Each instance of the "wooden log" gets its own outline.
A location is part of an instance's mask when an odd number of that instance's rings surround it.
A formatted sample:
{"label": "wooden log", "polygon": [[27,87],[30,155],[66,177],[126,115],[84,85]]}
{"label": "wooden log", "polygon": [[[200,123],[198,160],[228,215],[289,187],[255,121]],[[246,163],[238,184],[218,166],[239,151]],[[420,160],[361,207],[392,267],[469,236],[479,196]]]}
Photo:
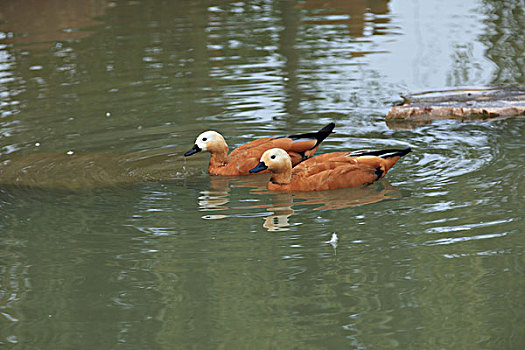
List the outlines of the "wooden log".
{"label": "wooden log", "polygon": [[429,123],[433,120],[444,119],[456,119],[461,121],[498,119],[512,117],[525,117],[525,86],[510,86],[506,87],[496,87],[472,89],[459,89],[439,91],[432,91],[403,96],[403,102],[391,108],[386,117],[387,124],[394,124],[399,121],[407,121],[419,124]]}

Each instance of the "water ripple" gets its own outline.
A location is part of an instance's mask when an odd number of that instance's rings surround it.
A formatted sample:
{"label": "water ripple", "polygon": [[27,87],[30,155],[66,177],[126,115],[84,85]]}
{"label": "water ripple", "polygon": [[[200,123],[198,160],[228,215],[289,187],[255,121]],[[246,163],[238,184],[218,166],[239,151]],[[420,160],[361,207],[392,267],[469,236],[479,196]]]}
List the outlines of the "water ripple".
{"label": "water ripple", "polygon": [[[487,234],[471,236],[454,237],[448,238],[443,238],[426,242],[426,245],[445,245],[463,242],[477,240],[495,238],[507,236],[507,233],[502,233],[500,234]],[[454,228],[448,228],[450,232],[462,230],[469,230],[469,228],[456,227]],[[447,229],[446,227],[442,229]]]}
{"label": "water ripple", "polygon": [[[454,226],[442,226],[431,228],[426,230],[425,233],[442,233],[460,231],[466,231],[471,230],[477,228],[499,225],[504,223],[508,223],[514,221],[514,219],[504,219],[502,220],[498,220],[487,222],[480,223],[476,224],[469,224]],[[506,234],[498,235],[499,236],[503,236]],[[430,241],[433,242],[435,241]]]}

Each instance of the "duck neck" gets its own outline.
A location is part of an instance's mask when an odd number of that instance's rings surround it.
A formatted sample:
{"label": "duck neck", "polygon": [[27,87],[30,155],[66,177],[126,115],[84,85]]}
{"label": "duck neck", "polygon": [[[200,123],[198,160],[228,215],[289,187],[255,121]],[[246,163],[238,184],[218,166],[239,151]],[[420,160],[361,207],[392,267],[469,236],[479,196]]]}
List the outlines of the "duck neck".
{"label": "duck neck", "polygon": [[287,185],[291,182],[292,176],[292,169],[287,169],[287,170],[277,173],[273,173],[270,182],[277,185]]}
{"label": "duck neck", "polygon": [[225,143],[223,146],[215,148],[211,154],[209,168],[216,167],[221,167],[225,165],[227,161],[228,147]]}

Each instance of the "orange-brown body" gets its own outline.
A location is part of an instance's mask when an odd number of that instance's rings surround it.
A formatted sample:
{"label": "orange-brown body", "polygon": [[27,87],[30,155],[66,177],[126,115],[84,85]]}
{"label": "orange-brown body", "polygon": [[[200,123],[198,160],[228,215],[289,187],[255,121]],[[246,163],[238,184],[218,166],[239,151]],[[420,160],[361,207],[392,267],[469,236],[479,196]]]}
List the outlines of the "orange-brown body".
{"label": "orange-brown body", "polygon": [[184,155],[190,155],[199,151],[204,150],[211,153],[208,169],[209,174],[216,175],[249,175],[251,169],[257,165],[263,153],[269,149],[276,148],[280,148],[286,151],[290,157],[293,166],[313,156],[319,145],[332,131],[335,125],[331,123],[316,133],[312,133],[279,137],[268,137],[262,138],[249,142],[238,147],[228,154],[228,147],[224,139],[219,133],[212,131],[206,131],[198,137],[193,149],[189,151]]}
{"label": "orange-brown body", "polygon": [[403,150],[371,151],[342,152],[329,153],[313,157],[292,168],[291,161],[284,151],[277,149],[268,150],[264,153],[259,164],[252,172],[256,172],[260,169],[268,169],[273,173],[267,189],[278,191],[310,191],[329,190],[363,185],[374,182],[383,178],[391,167],[398,161],[400,157],[410,152],[410,148]]}

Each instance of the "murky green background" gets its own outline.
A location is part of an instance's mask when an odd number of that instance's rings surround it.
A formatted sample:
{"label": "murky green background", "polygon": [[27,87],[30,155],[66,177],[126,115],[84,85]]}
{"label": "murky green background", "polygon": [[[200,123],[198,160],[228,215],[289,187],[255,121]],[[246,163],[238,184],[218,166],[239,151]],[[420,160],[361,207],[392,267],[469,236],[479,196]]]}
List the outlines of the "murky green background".
{"label": "murky green background", "polygon": [[[523,1],[394,0],[206,1],[3,0],[0,6],[0,343],[14,349],[172,349],[177,348],[268,349],[524,349],[525,328],[524,149],[524,119],[484,122],[442,121],[419,127],[391,130],[383,117],[402,93],[461,86],[481,86],[504,83],[525,84]],[[182,156],[200,132],[210,129],[222,131],[231,147],[258,137],[312,131],[334,120],[337,132],[325,141],[319,152],[370,148],[411,146],[414,152],[400,160],[385,180],[368,187],[309,194],[274,194],[265,190],[266,176],[219,178],[206,175],[208,155]],[[327,243],[334,232],[340,237],[336,246]]]}

